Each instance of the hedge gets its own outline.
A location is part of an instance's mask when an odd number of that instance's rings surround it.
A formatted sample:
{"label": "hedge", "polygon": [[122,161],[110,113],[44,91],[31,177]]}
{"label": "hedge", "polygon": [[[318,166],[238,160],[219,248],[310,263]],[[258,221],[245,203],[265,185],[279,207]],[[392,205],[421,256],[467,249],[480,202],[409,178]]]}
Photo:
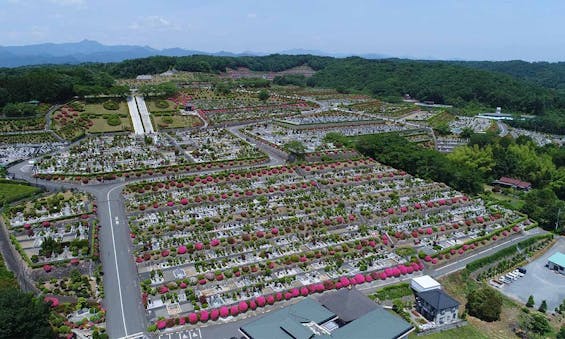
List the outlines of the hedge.
{"label": "hedge", "polygon": [[549,233],[535,236],[521,241],[514,245],[503,249],[493,254],[493,255],[476,260],[466,265],[466,270],[470,273],[497,261],[501,259],[512,255],[517,252],[517,246],[524,248],[529,246],[543,239],[547,238],[551,238],[554,236]]}

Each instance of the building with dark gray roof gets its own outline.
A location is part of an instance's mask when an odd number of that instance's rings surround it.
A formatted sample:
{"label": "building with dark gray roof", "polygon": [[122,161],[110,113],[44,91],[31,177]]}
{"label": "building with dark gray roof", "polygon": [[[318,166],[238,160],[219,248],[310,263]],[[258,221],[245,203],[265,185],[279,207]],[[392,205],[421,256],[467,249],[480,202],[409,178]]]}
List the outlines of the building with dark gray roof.
{"label": "building with dark gray roof", "polygon": [[348,339],[352,338],[359,339],[371,338],[388,339],[406,338],[413,328],[408,322],[378,306],[356,289],[340,289],[342,290],[322,295],[318,301],[311,298],[307,298],[297,303],[261,317],[256,320],[241,327],[240,331],[247,339]]}
{"label": "building with dark gray roof", "polygon": [[333,293],[322,295],[317,301],[329,310],[337,315],[339,319],[343,320],[345,322],[349,322],[359,318],[364,315],[374,310],[379,308],[379,306],[356,289],[341,289]]}
{"label": "building with dark gray roof", "polygon": [[438,325],[452,323],[458,321],[458,312],[459,302],[440,289],[431,290],[415,293],[416,303],[416,310],[427,319],[434,322]]}

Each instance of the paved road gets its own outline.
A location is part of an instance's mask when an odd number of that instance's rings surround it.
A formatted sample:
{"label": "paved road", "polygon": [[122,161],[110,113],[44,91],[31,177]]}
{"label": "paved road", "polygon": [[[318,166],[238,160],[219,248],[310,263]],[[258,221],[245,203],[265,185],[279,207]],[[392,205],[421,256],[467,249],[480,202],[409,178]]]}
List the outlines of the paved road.
{"label": "paved road", "polygon": [[545,232],[540,229],[536,228],[530,231],[526,231],[518,236],[511,239],[507,241],[488,248],[482,250],[478,252],[465,257],[455,262],[451,263],[429,272],[427,273],[430,275],[437,278],[463,269],[469,263],[478,259],[491,255],[500,250],[514,245],[518,242],[534,236]]}
{"label": "paved road", "polygon": [[127,100],[128,107],[132,122],[135,134],[140,135],[144,134],[144,130],[143,125],[140,114],[139,115],[138,107],[135,100],[133,96],[129,96],[128,95]]}
{"label": "paved road", "polygon": [[[523,303],[527,302],[529,296],[533,295],[536,308],[540,306],[542,300],[546,300],[548,313],[553,313],[554,309],[560,305],[565,298],[565,276],[562,275],[545,267],[550,256],[558,252],[565,253],[565,237],[558,237],[556,243],[543,255],[524,266],[527,271],[525,276],[516,280],[509,284],[505,284],[501,289],[501,292]],[[543,286],[543,288],[532,288],[532,286]]]}
{"label": "paved road", "polygon": [[145,102],[143,97],[141,96],[135,96],[135,99],[140,117],[143,124],[143,127],[145,131],[145,133],[154,133],[154,128],[153,128],[148,109]]}
{"label": "paved road", "polygon": [[509,133],[507,125],[503,122],[499,120],[497,120],[496,122],[499,130],[499,136],[503,137],[507,135]]}

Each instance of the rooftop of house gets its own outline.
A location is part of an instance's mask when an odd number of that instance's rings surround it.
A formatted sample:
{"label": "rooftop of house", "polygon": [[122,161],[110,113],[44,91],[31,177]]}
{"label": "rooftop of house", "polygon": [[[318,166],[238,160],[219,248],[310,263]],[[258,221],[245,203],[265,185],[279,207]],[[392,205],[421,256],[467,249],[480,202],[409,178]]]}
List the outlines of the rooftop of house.
{"label": "rooftop of house", "polygon": [[418,293],[417,292],[417,296],[424,300],[429,304],[435,309],[439,311],[441,310],[454,308],[459,306],[459,302],[440,289],[436,289],[434,290],[426,291]]}
{"label": "rooftop of house", "polygon": [[531,183],[523,181],[518,179],[507,177],[502,177],[496,182],[501,183],[511,185],[521,188],[529,188],[531,187]]}

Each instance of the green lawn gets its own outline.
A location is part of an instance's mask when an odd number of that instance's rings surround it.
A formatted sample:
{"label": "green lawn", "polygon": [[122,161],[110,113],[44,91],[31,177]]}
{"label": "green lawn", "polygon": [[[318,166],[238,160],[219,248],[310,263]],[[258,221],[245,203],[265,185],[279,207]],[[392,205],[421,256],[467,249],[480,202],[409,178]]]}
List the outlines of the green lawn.
{"label": "green lawn", "polygon": [[86,104],[85,107],[85,111],[80,113],[94,114],[98,115],[107,114],[114,114],[127,115],[129,114],[129,110],[126,102],[124,101],[119,101],[119,109],[117,110],[108,110],[103,107],[103,103],[97,104]]}
{"label": "green lawn", "polygon": [[87,130],[92,133],[115,132],[127,130],[131,130],[130,117],[126,118],[120,118],[122,125],[112,126],[108,124],[106,119],[101,118],[95,119],[91,119],[93,125]]}
{"label": "green lawn", "polygon": [[173,101],[165,100],[164,100],[167,104],[168,102],[168,107],[162,107],[164,108],[158,107],[156,105],[159,100],[151,99],[153,100],[146,100],[146,104],[149,111],[152,112],[174,111],[176,111],[175,106],[176,105]]}
{"label": "green lawn", "polygon": [[34,194],[40,191],[40,189],[29,185],[13,183],[8,181],[0,180],[0,206],[13,201],[19,200]]}
{"label": "green lawn", "polygon": [[398,284],[392,285],[384,287],[376,292],[373,296],[378,298],[381,300],[391,300],[401,298],[407,296],[414,294],[413,293],[408,283],[400,283]]}
{"label": "green lawn", "polygon": [[458,339],[488,339],[489,337],[480,332],[480,331],[471,325],[461,327],[441,332],[423,336],[417,336],[416,334],[412,334],[408,337],[411,339],[419,338],[432,339],[451,339],[449,338]]}
{"label": "green lawn", "polygon": [[187,116],[178,115],[166,116],[160,116],[152,115],[151,117],[153,125],[156,129],[175,128],[181,128],[194,127],[202,125],[201,120],[194,116],[187,115]]}

